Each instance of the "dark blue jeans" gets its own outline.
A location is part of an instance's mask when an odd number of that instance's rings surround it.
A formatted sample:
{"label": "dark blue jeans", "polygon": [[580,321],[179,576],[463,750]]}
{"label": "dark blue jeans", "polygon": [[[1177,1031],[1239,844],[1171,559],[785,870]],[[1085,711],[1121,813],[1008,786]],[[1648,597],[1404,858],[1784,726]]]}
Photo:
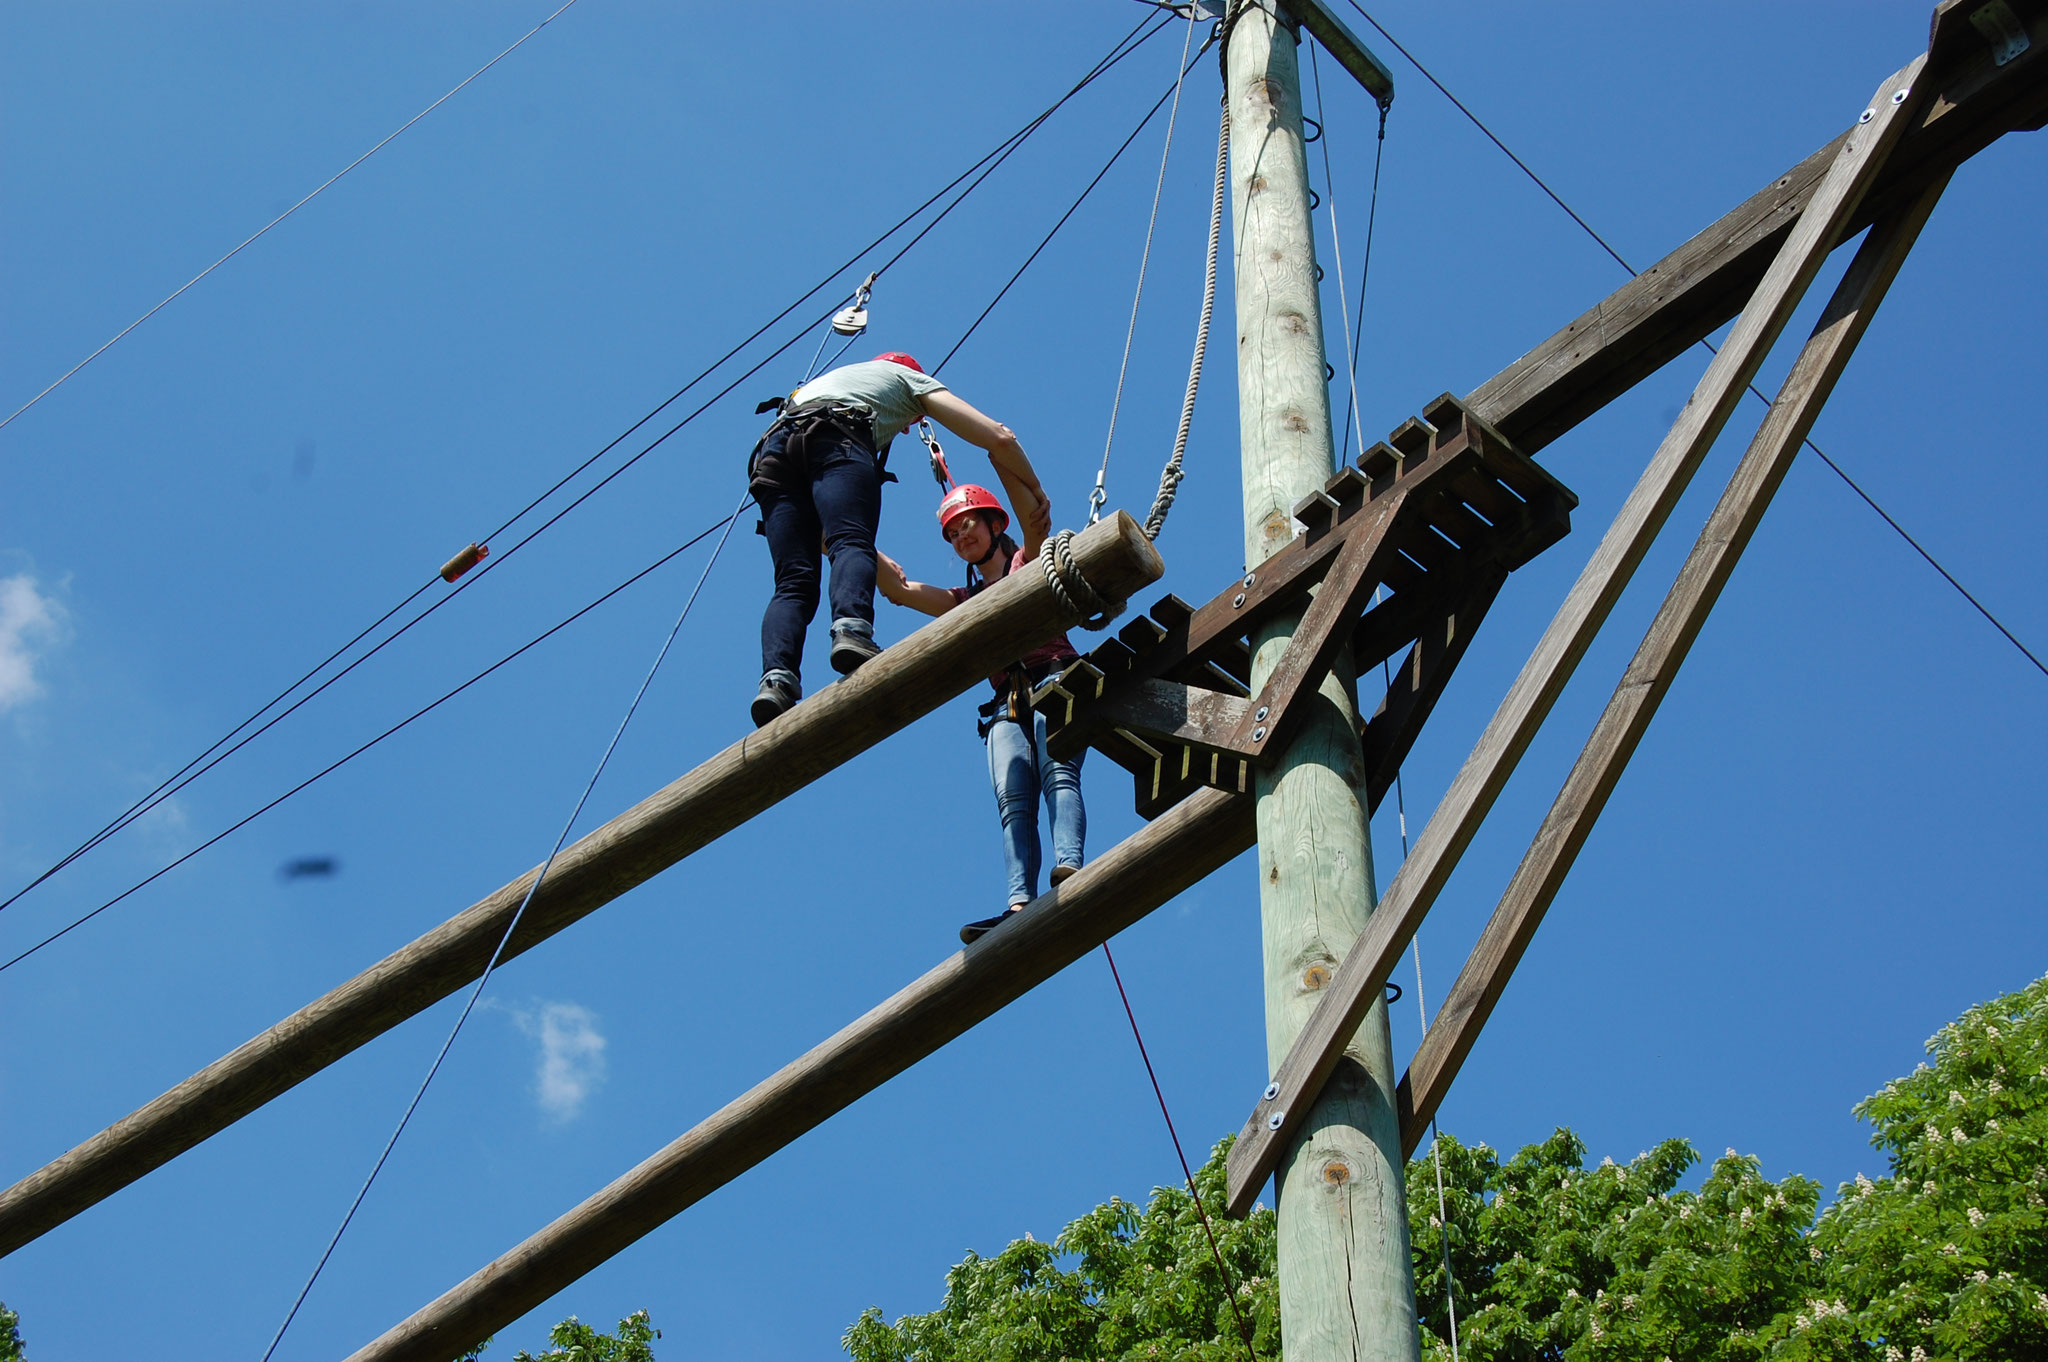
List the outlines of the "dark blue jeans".
{"label": "dark blue jeans", "polygon": [[762,502],[763,526],[773,564],[775,590],[762,619],[763,674],[782,670],[799,683],[805,635],[820,601],[821,543],[831,562],[830,597],[834,628],[872,636],[876,568],[875,541],[881,506],[881,475],[876,456],[852,439],[821,431],[809,440],[809,487],[767,495]]}

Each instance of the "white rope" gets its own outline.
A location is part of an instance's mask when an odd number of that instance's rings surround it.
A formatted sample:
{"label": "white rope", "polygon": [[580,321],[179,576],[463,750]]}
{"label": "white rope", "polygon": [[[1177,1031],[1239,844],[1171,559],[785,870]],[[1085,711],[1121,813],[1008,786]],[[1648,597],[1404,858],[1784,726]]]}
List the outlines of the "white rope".
{"label": "white rope", "polygon": [[1183,461],[1200,383],[1215,304],[1221,221],[1227,174],[1227,157],[1230,121],[1227,97],[1220,117],[1216,163],[1207,244],[1204,288],[1196,341],[1173,449],[1162,473],[1154,503],[1143,525],[1148,539],[1156,540],[1177,495],[1178,486],[1184,476]]}
{"label": "white rope", "polygon": [[1177,113],[1196,21],[1196,7],[1190,4],[1186,32],[1176,80],[1140,265],[1100,468],[1089,501],[1088,524],[1097,522],[1107,499],[1106,475],[1145,281],[1177,118]]}

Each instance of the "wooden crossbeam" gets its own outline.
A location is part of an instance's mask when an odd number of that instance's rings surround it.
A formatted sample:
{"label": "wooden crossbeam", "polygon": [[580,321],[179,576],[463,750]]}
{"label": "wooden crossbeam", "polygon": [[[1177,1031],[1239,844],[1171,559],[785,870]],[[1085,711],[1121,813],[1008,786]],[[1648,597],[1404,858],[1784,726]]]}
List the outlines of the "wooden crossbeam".
{"label": "wooden crossbeam", "polygon": [[1229,1213],[1244,1215],[1278,1162],[1370,1005],[1380,997],[1395,962],[1441,890],[1504,784],[1771,347],[1926,93],[1914,87],[1926,60],[1924,55],[1882,83],[1744,311],[1532,653],[1356,942],[1340,962],[1319,1005],[1251,1114],[1229,1157]]}
{"label": "wooden crossbeam", "polygon": [[[524,952],[978,683],[1001,660],[1019,656],[1073,625],[1043,572],[1013,572],[977,598],[945,615],[564,850],[527,908],[502,958]],[[0,1256],[10,1252],[134,1181],[479,976],[535,877],[533,870],[274,1026],[126,1118],[0,1194]],[[1164,565],[1136,522],[1121,511],[1077,535],[1071,545],[1081,574],[1105,599],[1122,600],[1160,577]]]}
{"label": "wooden crossbeam", "polygon": [[1905,210],[1876,224],[1842,279],[1676,579],[1461,972],[1431,1022],[1396,1096],[1405,1156],[1414,1152],[1566,875],[1817,416],[1946,184],[1943,176]]}
{"label": "wooden crossbeam", "polygon": [[[1849,137],[1853,127],[1772,180],[1746,200],[1464,397],[1464,402],[1523,451],[1533,455],[1736,315],[1752,295]],[[1913,202],[1926,186],[2007,133],[2038,127],[2048,111],[2048,1],[2007,0],[2031,39],[2030,48],[2001,66],[1968,19],[1984,0],[1947,0],[1933,14],[1927,76],[1933,88],[1860,204],[1842,220],[1837,242]]]}
{"label": "wooden crossbeam", "polygon": [[444,1362],[514,1320],[687,1208],[988,1017],[1252,845],[1256,833],[1251,799],[1202,790],[1035,901],[1019,916],[945,962],[773,1075],[359,1351],[348,1362]]}

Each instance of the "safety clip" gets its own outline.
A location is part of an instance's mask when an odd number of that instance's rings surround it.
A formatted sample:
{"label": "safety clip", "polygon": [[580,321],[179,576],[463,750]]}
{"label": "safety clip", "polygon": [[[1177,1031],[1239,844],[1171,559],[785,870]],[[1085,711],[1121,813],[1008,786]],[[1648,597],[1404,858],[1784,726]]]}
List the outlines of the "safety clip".
{"label": "safety clip", "polygon": [[850,337],[859,336],[868,326],[868,304],[871,298],[872,286],[878,277],[878,273],[871,273],[859,287],[851,303],[833,316],[831,324],[832,330],[839,335]]}
{"label": "safety clip", "polygon": [[950,472],[941,447],[934,434],[929,419],[920,418],[917,429],[918,436],[928,449],[930,469],[942,491],[951,490],[952,482]]}

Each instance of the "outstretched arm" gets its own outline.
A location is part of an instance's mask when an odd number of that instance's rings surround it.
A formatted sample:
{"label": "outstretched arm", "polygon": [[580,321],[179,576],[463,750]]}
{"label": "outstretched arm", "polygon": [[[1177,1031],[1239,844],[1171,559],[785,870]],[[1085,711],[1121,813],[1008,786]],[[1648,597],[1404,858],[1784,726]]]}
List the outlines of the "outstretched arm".
{"label": "outstretched arm", "polygon": [[899,562],[877,549],[877,586],[883,596],[894,604],[909,607],[935,617],[942,615],[952,609],[956,603],[951,593],[944,588],[908,580]]}
{"label": "outstretched arm", "polygon": [[1035,554],[1051,528],[1050,503],[1038,477],[1013,430],[976,409],[949,390],[925,394],[921,400],[926,411],[945,428],[988,451],[991,462],[1015,509],[1027,550]]}

